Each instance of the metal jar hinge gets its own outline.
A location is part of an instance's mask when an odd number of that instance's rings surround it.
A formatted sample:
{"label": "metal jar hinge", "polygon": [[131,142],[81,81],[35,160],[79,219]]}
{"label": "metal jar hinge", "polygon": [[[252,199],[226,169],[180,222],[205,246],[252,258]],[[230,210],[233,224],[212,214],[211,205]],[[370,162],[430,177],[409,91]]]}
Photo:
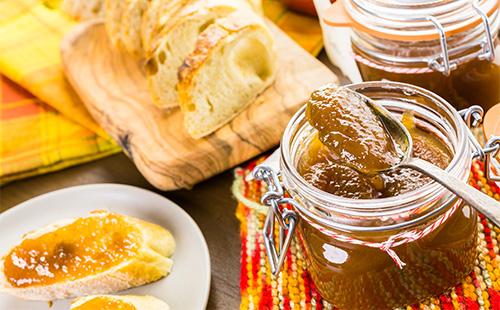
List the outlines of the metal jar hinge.
{"label": "metal jar hinge", "polygon": [[[496,173],[500,173],[499,165],[495,158],[500,150],[500,136],[493,136],[488,139],[483,148],[471,132],[468,132],[469,138],[475,149],[473,157],[478,159],[484,162],[484,175],[487,180],[496,181],[496,182],[500,181],[500,175],[496,176],[492,173],[494,167],[498,168]],[[479,106],[471,106],[470,108],[462,110],[459,112],[468,127],[472,129],[477,127],[481,124],[484,113],[483,109]]]}
{"label": "metal jar hinge", "polygon": [[[254,178],[265,182],[267,186],[267,192],[262,196],[261,200],[262,204],[269,206],[269,210],[264,225],[263,234],[265,246],[272,273],[274,275],[278,274],[285,259],[287,251],[289,247],[296,227],[298,219],[297,213],[286,206],[287,205],[297,206],[297,202],[290,198],[285,198],[283,187],[279,181],[278,172],[266,165],[259,165],[253,171]],[[279,246],[276,248],[275,227],[275,219],[279,225]]]}
{"label": "metal jar hinge", "polygon": [[[457,65],[457,61],[450,61],[446,35],[443,25],[433,16],[428,16],[424,18],[431,22],[439,33],[439,37],[441,49],[441,55],[436,58],[429,60],[428,63],[429,68],[442,73],[446,76],[449,76],[452,70],[456,69]],[[481,50],[468,57],[473,58],[477,58],[480,60],[484,60],[493,61],[495,58],[495,54],[494,41],[488,17],[481,9],[475,0],[471,5],[475,11],[481,18],[485,33],[485,38],[481,43]]]}

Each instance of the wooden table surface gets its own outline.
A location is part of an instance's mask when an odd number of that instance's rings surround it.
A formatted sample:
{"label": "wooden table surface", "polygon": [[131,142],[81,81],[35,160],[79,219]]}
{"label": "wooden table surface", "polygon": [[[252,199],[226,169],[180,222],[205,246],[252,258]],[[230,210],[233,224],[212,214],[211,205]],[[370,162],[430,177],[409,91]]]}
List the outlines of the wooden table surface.
{"label": "wooden table surface", "polygon": [[[212,270],[212,281],[208,309],[238,309],[240,301],[239,285],[240,259],[240,249],[239,224],[235,216],[236,201],[232,196],[230,188],[233,180],[232,170],[227,171],[212,178],[196,185],[193,189],[168,192],[158,191],[147,182],[134,165],[122,152],[116,155],[56,172],[17,181],[0,188],[0,213],[26,200],[45,193],[67,187],[85,184],[100,183],[118,183],[136,186],[157,192],[178,204],[194,219],[201,229],[206,239],[210,251]],[[319,58],[333,70],[338,73],[328,61],[323,52]],[[345,78],[340,77],[341,81],[346,82]]]}

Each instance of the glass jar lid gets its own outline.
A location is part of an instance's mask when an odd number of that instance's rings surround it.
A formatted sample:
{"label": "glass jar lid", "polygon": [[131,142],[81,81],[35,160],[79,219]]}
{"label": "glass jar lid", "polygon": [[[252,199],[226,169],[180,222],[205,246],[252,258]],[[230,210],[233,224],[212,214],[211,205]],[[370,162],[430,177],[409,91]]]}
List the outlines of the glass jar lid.
{"label": "glass jar lid", "polygon": [[421,41],[439,39],[443,34],[447,37],[472,29],[486,22],[497,27],[491,27],[495,33],[498,29],[499,9],[500,0],[392,0],[338,0],[324,13],[324,21],[328,24],[334,26],[348,26],[381,38],[405,41],[423,40]]}

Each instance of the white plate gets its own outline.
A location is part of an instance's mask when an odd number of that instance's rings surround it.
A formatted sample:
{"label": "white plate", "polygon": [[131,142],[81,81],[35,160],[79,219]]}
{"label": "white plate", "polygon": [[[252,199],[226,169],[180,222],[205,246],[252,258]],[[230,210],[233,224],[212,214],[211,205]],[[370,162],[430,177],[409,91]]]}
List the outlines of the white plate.
{"label": "white plate", "polygon": [[[174,203],[159,195],[149,191],[131,186],[114,184],[98,184],[72,187],[42,195],[24,202],[0,215],[0,255],[5,255],[5,252],[20,241],[23,234],[61,219],[83,216],[96,209],[103,209],[132,216],[161,225],[171,231],[176,241],[176,249],[173,257],[174,263],[172,272],[169,276],[154,283],[120,292],[118,294],[147,294],[160,298],[169,304],[172,310],[190,310],[205,309],[208,299],[210,287],[210,259],[206,242],[198,226],[188,214]],[[55,301],[50,309],[47,302],[24,301],[0,292],[0,309],[31,310],[61,310],[69,309],[69,300]]]}

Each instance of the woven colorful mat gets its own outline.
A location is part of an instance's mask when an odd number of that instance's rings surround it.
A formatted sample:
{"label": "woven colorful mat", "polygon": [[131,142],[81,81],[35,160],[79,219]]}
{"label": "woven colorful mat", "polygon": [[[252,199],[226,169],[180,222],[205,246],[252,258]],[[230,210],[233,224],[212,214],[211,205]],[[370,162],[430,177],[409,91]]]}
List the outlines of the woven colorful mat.
{"label": "woven colorful mat", "polygon": [[[315,288],[307,272],[303,255],[297,241],[294,240],[287,254],[287,258],[279,276],[273,278],[266,256],[262,232],[267,208],[259,203],[261,193],[266,189],[260,181],[245,182],[245,177],[256,165],[258,161],[250,164],[244,168],[236,168],[235,173],[235,181],[233,185],[233,193],[239,201],[236,214],[241,224],[241,309],[335,309],[332,305],[323,300]],[[494,226],[482,216],[478,216],[479,232],[478,258],[473,272],[448,293],[431,298],[420,304],[410,305],[405,309],[489,309],[500,310],[500,256],[499,252],[500,236],[500,228]],[[472,166],[471,171],[470,184],[500,201],[500,187],[493,182],[487,182],[483,175],[483,163],[475,161]]]}

